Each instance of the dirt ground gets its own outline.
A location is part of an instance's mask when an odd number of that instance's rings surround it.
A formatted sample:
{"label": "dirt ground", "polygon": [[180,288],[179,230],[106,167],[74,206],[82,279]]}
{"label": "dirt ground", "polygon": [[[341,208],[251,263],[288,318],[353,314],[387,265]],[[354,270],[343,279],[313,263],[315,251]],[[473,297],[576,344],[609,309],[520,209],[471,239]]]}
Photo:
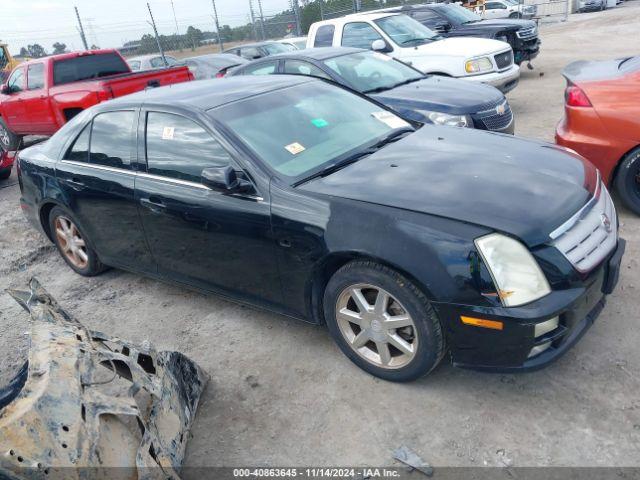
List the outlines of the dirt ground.
{"label": "dirt ground", "polygon": [[[481,374],[454,368],[445,362],[430,376],[412,384],[400,385],[380,381],[359,370],[342,355],[323,329],[120,271],[111,271],[97,278],[84,279],[71,272],[48,243],[25,224],[18,207],[19,191],[13,178],[0,184],[0,289],[23,284],[35,274],[66,308],[93,328],[136,341],[149,340],[162,349],[176,349],[186,353],[211,374],[212,380],[204,395],[185,461],[188,466],[301,465],[393,465],[392,451],[401,445],[408,445],[434,466],[640,466],[640,362],[639,295],[640,219],[620,206],[621,232],[628,242],[620,283],[599,320],[577,346],[559,361],[541,372],[517,375]],[[523,69],[521,84],[509,97],[517,119],[517,134],[549,140],[562,113],[564,83],[559,70],[576,59],[603,59],[640,53],[640,0],[603,12],[571,16],[568,23],[545,26],[541,32],[542,50],[533,70]],[[6,294],[0,294],[0,380],[6,380],[24,359],[29,326],[26,317]]]}

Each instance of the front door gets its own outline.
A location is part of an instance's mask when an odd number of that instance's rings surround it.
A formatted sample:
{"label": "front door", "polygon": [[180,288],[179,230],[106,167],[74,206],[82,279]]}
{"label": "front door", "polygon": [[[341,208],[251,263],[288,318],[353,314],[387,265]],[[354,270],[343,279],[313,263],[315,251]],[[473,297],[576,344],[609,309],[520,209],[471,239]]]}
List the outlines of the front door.
{"label": "front door", "polygon": [[27,69],[27,76],[26,89],[21,95],[24,107],[28,113],[31,125],[31,132],[39,134],[52,134],[52,126],[56,123],[45,88],[45,69],[43,63],[35,63],[29,65]]}
{"label": "front door", "polygon": [[239,170],[233,159],[208,130],[191,119],[171,113],[149,111],[146,115],[146,151],[147,173],[139,175],[136,185],[136,197],[145,233],[161,274],[176,280],[201,288],[243,297],[249,301],[261,303],[281,303],[281,294],[271,224],[269,204],[256,194],[231,195],[211,190],[200,183],[203,169],[218,166],[230,165]]}
{"label": "front door", "polygon": [[10,89],[9,93],[3,96],[2,103],[7,116],[7,122],[9,129],[17,133],[21,133],[28,124],[26,117],[26,111],[22,97],[26,84],[25,70],[24,67],[17,67],[12,73],[7,81],[7,85]]}
{"label": "front door", "polygon": [[137,110],[107,112],[99,114],[83,129],[56,167],[56,176],[74,216],[85,236],[92,244],[102,262],[113,267],[129,268],[147,273],[156,273],[156,266],[150,254],[142,229],[134,197],[135,171],[132,167],[132,159],[135,152],[135,130]]}

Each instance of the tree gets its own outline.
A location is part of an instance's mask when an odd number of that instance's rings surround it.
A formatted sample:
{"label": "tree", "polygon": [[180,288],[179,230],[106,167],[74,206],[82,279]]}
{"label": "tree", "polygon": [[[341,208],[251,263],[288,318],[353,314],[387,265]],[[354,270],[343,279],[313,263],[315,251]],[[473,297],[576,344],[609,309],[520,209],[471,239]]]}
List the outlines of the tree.
{"label": "tree", "polygon": [[90,48],[92,50],[96,50],[100,49],[100,47],[94,44],[92,44]]}
{"label": "tree", "polygon": [[29,56],[29,52],[26,47],[21,47],[19,55],[22,57],[27,57]]}
{"label": "tree", "polygon": [[195,50],[196,47],[199,46],[203,38],[203,32],[200,30],[191,26],[189,26],[186,32],[186,34],[190,44],[192,45],[192,50]]}
{"label": "tree", "polygon": [[33,58],[40,58],[46,56],[47,54],[46,50],[40,45],[36,43],[37,44],[29,45],[27,46],[29,56]]}
{"label": "tree", "polygon": [[229,41],[232,37],[233,33],[231,27],[228,25],[222,25],[220,29],[220,37],[221,37],[223,41]]}
{"label": "tree", "polygon": [[58,42],[57,42],[53,44],[53,54],[59,54],[66,53],[66,44]]}

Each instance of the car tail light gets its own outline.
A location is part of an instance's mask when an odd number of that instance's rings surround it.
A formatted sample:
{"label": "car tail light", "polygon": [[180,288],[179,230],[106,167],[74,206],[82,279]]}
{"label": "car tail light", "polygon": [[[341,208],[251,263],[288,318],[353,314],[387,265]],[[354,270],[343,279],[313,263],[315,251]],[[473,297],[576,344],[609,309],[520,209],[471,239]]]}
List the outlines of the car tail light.
{"label": "car tail light", "polygon": [[592,105],[590,101],[584,91],[575,85],[571,85],[566,88],[565,94],[565,101],[568,106],[579,107],[591,107]]}

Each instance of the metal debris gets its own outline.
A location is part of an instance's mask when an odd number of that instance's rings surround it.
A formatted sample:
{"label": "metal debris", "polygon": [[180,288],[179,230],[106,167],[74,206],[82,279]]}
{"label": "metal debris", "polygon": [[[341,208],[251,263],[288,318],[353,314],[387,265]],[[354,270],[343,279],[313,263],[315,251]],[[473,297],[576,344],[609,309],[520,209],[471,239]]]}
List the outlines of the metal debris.
{"label": "metal debris", "polygon": [[395,450],[393,454],[395,459],[399,460],[399,461],[408,465],[413,469],[417,470],[425,475],[430,477],[433,475],[434,471],[432,467],[418,456],[414,451],[405,446],[402,446]]}
{"label": "metal debris", "polygon": [[118,478],[146,479],[151,478],[177,479],[200,397],[209,378],[195,363],[179,352],[166,351],[158,352],[149,345],[137,345],[88,329],[78,321],[71,318],[34,278],[28,291],[8,291],[30,313],[33,320],[29,360],[8,386],[0,389],[0,478],[76,478],[113,476],[113,470],[107,471],[107,467],[118,467]]}

